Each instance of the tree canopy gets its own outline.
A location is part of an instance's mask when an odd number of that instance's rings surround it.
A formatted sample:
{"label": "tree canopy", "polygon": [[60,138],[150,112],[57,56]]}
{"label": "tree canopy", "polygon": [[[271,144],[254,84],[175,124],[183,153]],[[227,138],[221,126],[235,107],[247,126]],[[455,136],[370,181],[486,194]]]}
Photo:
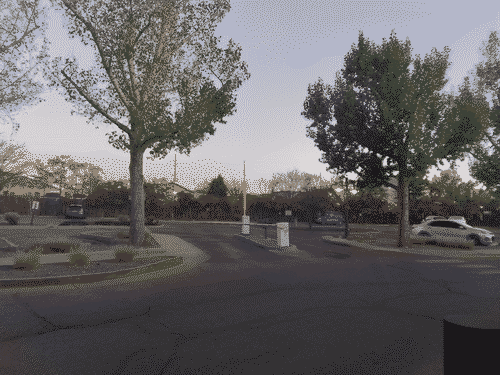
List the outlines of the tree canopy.
{"label": "tree canopy", "polygon": [[[10,115],[21,107],[42,100],[39,94],[43,91],[44,85],[37,76],[48,67],[48,43],[43,33],[46,27],[46,23],[43,19],[46,9],[40,8],[40,0],[1,0],[0,6],[0,110],[4,111],[0,121],[12,123],[13,132],[18,131],[19,125]],[[35,40],[37,31],[40,37]]]}
{"label": "tree canopy", "polygon": [[492,99],[492,104],[490,108],[489,125],[488,129],[482,142],[478,144],[469,154],[474,157],[469,165],[471,176],[489,188],[498,200],[500,200],[500,41],[497,30],[490,34],[488,43],[483,43],[482,54],[486,59],[477,64],[473,73],[475,77],[475,87],[477,91],[483,95],[490,94]]}
{"label": "tree canopy", "polygon": [[63,88],[67,99],[75,105],[79,114],[87,117],[89,123],[97,117],[102,123],[118,127],[118,131],[108,132],[109,141],[115,148],[130,152],[130,172],[132,203],[131,214],[131,239],[134,244],[142,243],[145,229],[144,222],[143,155],[148,148],[152,158],[163,158],[174,148],[189,155],[192,148],[200,145],[208,134],[213,135],[215,131],[214,123],[226,124],[225,117],[235,113],[235,92],[244,81],[250,77],[245,61],[241,61],[241,48],[230,39],[226,49],[218,46],[220,39],[214,36],[215,27],[230,9],[229,0],[203,1],[193,5],[187,0],[135,0],[127,1],[119,0],[95,1],[90,4],[85,0],[53,0],[55,4],[60,4],[72,22],[69,26],[71,35],[78,35],[85,44],[91,43],[96,49],[96,64],[91,70],[79,70],[75,60],[67,59],[63,64],[59,58],[54,63],[55,74],[53,84]]}
{"label": "tree canopy", "polygon": [[[378,46],[368,40],[360,33],[357,46],[353,45],[344,60],[344,68],[337,74],[334,88],[320,80],[309,88],[302,115],[313,122],[308,128],[308,134],[323,153],[322,162],[327,163],[330,170],[342,175],[351,172],[358,174],[361,186],[388,186],[397,190],[399,206],[401,210],[398,247],[407,246],[409,234],[408,186],[411,180],[422,180],[430,167],[451,159],[453,168],[456,159],[462,158],[483,135],[488,116],[487,103],[479,96],[473,93],[467,79],[463,84],[457,97],[441,92],[447,82],[445,75],[448,65],[449,47],[440,52],[435,49],[422,60],[419,55],[412,59],[410,41],[401,42],[393,31],[388,41],[384,38],[382,44]],[[397,176],[398,186],[392,185],[389,178]]]}
{"label": "tree canopy", "polygon": [[208,195],[212,195],[217,198],[223,198],[227,196],[228,192],[228,188],[225,183],[223,178],[219,173],[218,177],[212,180],[208,189],[207,193]]}

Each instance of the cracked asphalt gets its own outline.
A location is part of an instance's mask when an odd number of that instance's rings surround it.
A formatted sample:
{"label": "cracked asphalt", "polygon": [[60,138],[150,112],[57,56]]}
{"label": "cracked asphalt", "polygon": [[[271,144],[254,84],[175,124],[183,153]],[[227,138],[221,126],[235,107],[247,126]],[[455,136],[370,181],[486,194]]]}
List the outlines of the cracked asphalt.
{"label": "cracked asphalt", "polygon": [[[267,251],[241,242],[232,236],[240,232],[240,226],[220,227],[212,224],[170,223],[164,226],[149,229],[153,232],[177,236],[203,250],[210,258],[183,273],[148,282],[123,284],[72,286],[64,289],[53,287],[43,289],[0,291],[0,374],[342,374],[443,374],[442,319],[448,315],[465,315],[488,310],[499,301],[499,264],[497,260],[472,261],[379,251],[359,250],[325,243],[321,239],[324,233],[291,230],[290,241],[302,252],[302,256]],[[325,256],[325,251],[339,253],[339,258]]]}

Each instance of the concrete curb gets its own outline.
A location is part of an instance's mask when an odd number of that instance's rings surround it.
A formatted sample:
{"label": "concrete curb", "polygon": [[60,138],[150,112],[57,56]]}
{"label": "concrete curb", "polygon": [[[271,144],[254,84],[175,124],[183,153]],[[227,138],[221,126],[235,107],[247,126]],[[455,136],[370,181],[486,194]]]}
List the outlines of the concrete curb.
{"label": "concrete curb", "polygon": [[360,248],[370,250],[384,251],[408,253],[430,255],[444,257],[452,257],[466,253],[468,254],[500,255],[500,246],[480,248],[480,249],[475,248],[474,250],[453,248],[431,249],[407,248],[401,249],[393,247],[381,247],[346,239],[325,236],[321,238],[325,242],[338,245],[346,245]]}
{"label": "concrete curb", "polygon": [[[136,255],[136,259],[144,259],[159,256],[177,256],[182,258],[183,263],[175,267],[185,267],[190,268],[211,258],[201,250],[181,239],[171,235],[151,234],[158,243],[161,248],[144,248],[137,250],[144,253]],[[4,279],[0,279],[0,287],[15,287],[14,283],[23,284],[37,283],[38,285],[46,283],[53,283],[58,280],[66,280],[78,279],[78,283],[94,278],[112,274],[122,274],[127,273],[133,270],[151,266],[152,264],[148,264],[139,266],[101,273],[97,273],[65,276],[54,276],[38,278]],[[69,262],[68,258],[69,254],[50,254],[41,257],[52,257],[49,259],[40,259],[40,264],[61,263]],[[89,254],[90,261],[97,261],[114,259],[114,251],[98,251]],[[0,260],[0,265],[14,265],[14,258],[5,258]],[[166,261],[165,259],[154,263],[155,264]]]}
{"label": "concrete curb", "polygon": [[244,235],[240,234],[235,236],[244,242],[262,248],[266,250],[276,250],[286,252],[300,252],[295,245],[290,244],[289,246],[283,247],[277,247],[277,240],[269,239],[261,239],[251,235]]}

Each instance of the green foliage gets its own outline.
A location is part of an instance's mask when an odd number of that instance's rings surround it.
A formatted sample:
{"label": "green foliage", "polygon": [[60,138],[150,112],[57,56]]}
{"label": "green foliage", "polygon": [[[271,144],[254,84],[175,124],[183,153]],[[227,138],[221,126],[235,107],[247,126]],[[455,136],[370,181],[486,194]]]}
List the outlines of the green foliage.
{"label": "green foliage", "polygon": [[33,251],[16,254],[14,257],[14,266],[24,264],[31,266],[32,271],[37,269],[40,268],[41,264],[40,262],[40,258],[42,254],[42,248],[38,247],[33,250]]}
{"label": "green foliage", "polygon": [[[44,85],[34,78],[47,67],[48,55],[48,40],[44,35],[47,23],[43,18],[46,13],[46,8],[42,7],[39,0],[3,0],[0,4],[0,38],[2,42],[0,46],[0,103],[0,109],[3,113],[0,121],[12,123],[12,135],[17,131],[20,125],[11,114],[15,113],[22,107],[44,101],[40,94],[44,90]],[[34,37],[42,35],[43,39],[40,45],[40,39],[35,41]]]}
{"label": "green foliage", "polygon": [[[393,31],[388,42],[385,38],[379,47],[367,40],[360,32],[357,45],[346,55],[344,67],[337,75],[334,89],[320,80],[315,84],[309,86],[302,115],[313,122],[308,128],[308,136],[314,139],[317,146],[323,153],[323,162],[328,163],[330,169],[342,175],[353,171],[361,178],[360,187],[370,187],[385,186],[397,189],[400,200],[405,201],[406,188],[413,179],[419,185],[430,167],[447,160],[461,159],[484,134],[487,117],[486,103],[480,95],[473,93],[467,79],[461,87],[459,97],[440,94],[447,82],[445,75],[449,64],[448,60],[449,48],[445,47],[442,53],[434,49],[422,61],[418,55],[412,60],[410,41],[400,42]],[[406,228],[400,241],[408,241],[408,206],[404,204],[400,223]],[[398,187],[389,181],[397,171]],[[334,117],[337,124],[331,124]],[[408,67],[413,63],[413,71]]]}
{"label": "green foliage", "polygon": [[[132,193],[131,201],[132,211],[142,216],[144,202],[134,195],[142,196],[143,183],[142,158],[147,148],[152,158],[163,158],[174,148],[180,152],[188,154],[205,139],[207,134],[213,135],[215,131],[214,123],[226,123],[225,117],[235,113],[235,92],[250,76],[245,62],[241,60],[241,47],[230,40],[226,48],[219,47],[220,38],[214,36],[215,27],[230,9],[229,0],[215,0],[206,2],[201,6],[182,1],[164,2],[147,2],[136,0],[125,2],[114,0],[99,2],[90,7],[86,0],[54,1],[62,6],[72,21],[70,25],[70,35],[78,35],[86,44],[91,43],[96,49],[96,62],[90,70],[80,71],[75,59],[66,59],[63,64],[60,58],[54,60],[52,84],[64,88],[64,93],[80,114],[87,118],[90,124],[97,115],[100,123],[117,126],[119,130],[107,134],[113,147],[131,152],[130,170]],[[145,225],[132,216],[131,229],[139,235],[135,237],[141,242]]]}
{"label": "green foliage", "polygon": [[88,266],[90,263],[90,255],[84,252],[79,249],[73,249],[73,250],[69,255],[68,259],[71,266],[76,267]]}
{"label": "green foliage", "polygon": [[213,179],[211,183],[210,184],[207,194],[212,195],[217,198],[222,198],[226,197],[228,193],[228,189],[224,181],[223,177],[219,174],[217,178]]}
{"label": "green foliage", "polygon": [[122,247],[120,248],[115,250],[114,252],[114,256],[117,260],[126,261],[133,261],[136,257],[138,254],[138,250],[131,247]]}
{"label": "green foliage", "polygon": [[474,159],[470,165],[470,172],[471,176],[486,186],[493,193],[495,197],[500,198],[500,80],[500,41],[497,30],[490,34],[488,42],[483,44],[482,53],[485,59],[476,65],[474,73],[475,75],[475,86],[478,92],[484,95],[491,94],[492,100],[492,105],[489,109],[489,128],[483,142],[473,149],[470,153]]}

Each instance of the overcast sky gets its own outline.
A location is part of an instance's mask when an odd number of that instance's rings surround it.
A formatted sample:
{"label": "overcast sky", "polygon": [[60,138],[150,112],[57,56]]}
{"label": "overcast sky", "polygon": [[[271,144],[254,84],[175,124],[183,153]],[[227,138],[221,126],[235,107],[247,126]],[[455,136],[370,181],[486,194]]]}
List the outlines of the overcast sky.
{"label": "overcast sky", "polygon": [[[200,146],[193,149],[190,156],[177,154],[177,181],[188,189],[194,189],[221,174],[227,181],[243,179],[243,161],[246,160],[246,176],[249,183],[249,192],[260,193],[256,180],[263,178],[269,181],[274,173],[284,173],[295,168],[301,171],[321,175],[329,180],[333,175],[327,171],[327,165],[320,162],[321,153],[306,135],[306,127],[310,122],[301,116],[308,86],[320,78],[333,85],[335,74],[343,66],[343,57],[357,41],[359,29],[369,39],[379,44],[395,29],[398,39],[410,39],[414,55],[419,53],[422,58],[435,47],[441,52],[445,46],[451,47],[450,58],[452,64],[447,73],[450,80],[447,90],[458,87],[469,70],[482,59],[479,48],[488,38],[491,32],[500,29],[500,12],[494,1],[454,2],[440,0],[431,2],[298,0],[252,1],[232,0],[230,11],[216,29],[216,35],[222,37],[221,44],[225,45],[230,38],[242,46],[242,59],[247,62],[251,78],[243,83],[237,92],[236,114],[227,118],[227,124],[216,124],[216,133]],[[62,96],[46,94],[47,102],[25,109],[15,118],[22,124],[12,140],[25,145],[27,150],[37,158],[44,160],[57,155],[70,155],[76,161],[90,162],[103,168],[106,174],[105,179],[128,178],[129,153],[112,148],[105,134],[119,128],[103,125],[98,129],[86,123],[86,118],[70,115],[71,106]],[[52,54],[67,57],[74,55],[83,68],[89,68],[91,46],[86,47],[77,39],[70,39],[61,19],[61,12],[51,12],[48,32]],[[173,151],[165,159],[154,161],[144,160],[144,173],[146,177],[173,179],[174,155]],[[458,172],[464,181],[471,180],[466,162],[459,164]],[[10,135],[10,124],[4,124],[2,130]],[[440,173],[433,167],[430,176]]]}

